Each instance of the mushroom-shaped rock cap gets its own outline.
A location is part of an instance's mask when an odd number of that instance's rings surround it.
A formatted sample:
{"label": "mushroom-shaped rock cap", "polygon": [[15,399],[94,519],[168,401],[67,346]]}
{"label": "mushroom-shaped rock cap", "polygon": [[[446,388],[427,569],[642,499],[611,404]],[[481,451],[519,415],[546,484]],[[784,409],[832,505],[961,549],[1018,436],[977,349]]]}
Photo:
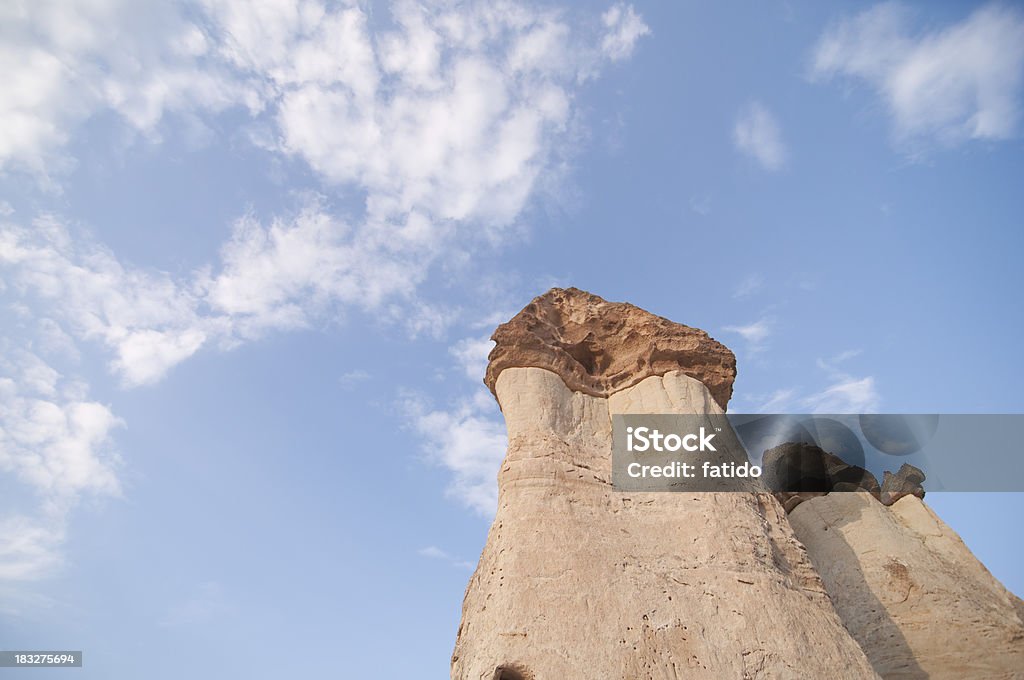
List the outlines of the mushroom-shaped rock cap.
{"label": "mushroom-shaped rock cap", "polygon": [[532,301],[512,319],[498,327],[491,338],[497,344],[490,353],[484,381],[494,394],[498,375],[508,367],[540,367],[558,374],[570,389],[602,397],[638,383],[648,377],[679,371],[702,382],[724,410],[731,396],[736,372],[736,358],[730,350],[701,330],[673,322],[627,303],[615,303],[575,288],[553,288]]}

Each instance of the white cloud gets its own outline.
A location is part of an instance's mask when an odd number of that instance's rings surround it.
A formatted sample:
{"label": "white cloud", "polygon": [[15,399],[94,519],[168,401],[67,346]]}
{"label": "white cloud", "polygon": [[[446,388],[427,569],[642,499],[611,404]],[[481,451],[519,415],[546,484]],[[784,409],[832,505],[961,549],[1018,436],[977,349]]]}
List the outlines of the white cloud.
{"label": "white cloud", "polygon": [[940,29],[914,31],[912,12],[903,5],[886,2],[830,27],[819,40],[813,53],[812,76],[824,80],[843,75],[863,81],[877,91],[893,117],[895,135],[899,141],[931,137],[948,144],[971,139],[1003,139],[1014,136],[1019,129],[1022,89],[1024,82],[1024,15],[1018,9],[993,3],[977,9],[962,21]]}
{"label": "white cloud", "polygon": [[100,0],[70,3],[59,0],[34,0],[30,2],[3,3],[0,12],[0,68],[8,76],[0,96],[0,171],[18,166],[49,180],[54,168],[68,167],[69,159],[60,153],[77,125],[99,112],[112,110],[133,129],[152,136],[165,111],[218,111],[240,103],[257,104],[257,96],[245,83],[228,76],[219,66],[204,59],[209,48],[208,39],[198,26],[186,20],[173,4],[155,2],[139,3],[134,0]]}
{"label": "white cloud", "polygon": [[361,369],[355,369],[342,374],[339,379],[339,383],[343,389],[352,390],[358,385],[368,380],[372,377],[368,371]]}
{"label": "white cloud", "polygon": [[789,412],[812,413],[872,413],[878,411],[881,401],[874,376],[856,377],[836,369],[832,364],[844,361],[860,353],[859,351],[847,351],[839,354],[829,362],[819,359],[816,364],[829,375],[829,383],[820,390],[801,395],[797,388],[781,388],[766,397],[751,397],[747,402],[754,402],[753,411],[759,413],[785,413]]}
{"label": "white cloud", "polygon": [[[327,304],[333,296],[346,303],[354,303],[367,287],[360,284],[360,256],[350,239],[351,228],[320,211],[316,206],[309,206],[293,220],[276,219],[266,227],[252,216],[246,216],[235,222],[232,238],[223,246],[221,254],[222,266],[221,272],[210,280],[206,297],[212,309],[235,318],[242,335],[251,337],[268,328],[299,328],[308,325],[310,311]],[[389,277],[383,275],[372,279],[371,290],[378,291],[383,287],[389,288]],[[375,302],[380,300],[381,292],[372,292]]]}
{"label": "white cloud", "polygon": [[761,351],[764,347],[766,342],[773,332],[774,320],[768,317],[764,317],[750,324],[739,326],[728,326],[724,327],[725,331],[739,334],[749,344],[749,352],[754,353]]}
{"label": "white cloud", "polygon": [[880,400],[873,377],[856,378],[845,376],[821,391],[800,399],[800,403],[809,413],[870,413],[877,412]]}
{"label": "white cloud", "polygon": [[[448,495],[484,516],[492,516],[497,505],[497,473],[507,449],[507,436],[499,408],[490,392],[481,385],[488,361],[487,356],[495,344],[487,336],[466,337],[449,346],[449,352],[461,374],[475,386],[447,409],[433,408],[425,398],[413,393],[406,394],[403,405],[405,416],[410,427],[420,435],[422,449],[430,461],[449,470],[454,477],[447,490]],[[470,326],[475,327],[492,327],[511,314],[502,314],[499,319],[492,315]]]}
{"label": "white cloud", "polygon": [[636,41],[640,38],[650,33],[650,29],[635,11],[632,5],[627,5],[620,3],[607,10],[602,16],[602,20],[607,30],[601,44],[602,51],[613,60],[621,60],[627,58],[632,54]]}
{"label": "white cloud", "polygon": [[835,366],[861,355],[863,350],[859,349],[849,349],[840,352],[829,359],[817,359],[818,366],[824,370],[835,375],[843,375]]}
{"label": "white cloud", "polygon": [[450,354],[455,357],[461,369],[470,380],[479,382],[483,379],[488,362],[488,356],[495,344],[488,336],[474,338],[465,338],[452,345],[449,350]]}
{"label": "white cloud", "polygon": [[781,169],[786,163],[788,153],[782,138],[780,127],[775,117],[764,105],[756,101],[751,103],[740,112],[733,130],[733,140],[737,149],[755,159],[767,170],[774,171]]}
{"label": "white cloud", "polygon": [[[13,275],[11,279],[40,312],[44,304],[78,338],[99,340],[115,353],[110,367],[130,386],[152,383],[162,377],[168,368],[195,352],[205,341],[209,328],[197,312],[198,294],[164,274],[123,267],[110,251],[87,242],[76,242],[63,224],[49,216],[36,219],[28,229],[9,224],[0,226],[0,266],[11,268]],[[63,329],[51,327],[51,334],[64,334]]]}
{"label": "white cloud", "polygon": [[116,495],[121,492],[115,472],[118,458],[106,451],[112,431],[122,424],[108,406],[81,398],[79,384],[58,385],[61,376],[37,357],[23,350],[15,362],[5,361],[4,373],[21,373],[20,379],[0,376],[0,470],[14,474],[52,504],[62,507],[71,502],[81,493]]}
{"label": "white cloud", "polygon": [[[278,150],[301,158],[331,182],[357,184],[368,192],[366,203],[370,220],[403,221],[415,213],[418,222],[407,231],[428,243],[449,227],[446,220],[475,221],[497,230],[515,220],[558,148],[554,136],[566,130],[572,114],[572,89],[579,75],[600,65],[557,14],[509,4],[470,4],[457,11],[399,2],[393,12],[399,29],[378,36],[371,35],[359,10],[346,10],[343,29],[322,22],[302,40],[312,62],[328,64],[316,78],[288,73],[275,76],[280,92],[275,118],[280,134]],[[348,36],[343,53],[335,54],[338,32]],[[260,61],[262,69],[279,75],[283,66]]]}
{"label": "white cloud", "polygon": [[0,516],[0,580],[26,580],[47,577],[63,564],[61,549],[64,540],[67,515],[83,495],[118,496],[122,490],[116,472],[120,460],[112,450],[110,440],[113,431],[122,424],[106,405],[88,400],[80,383],[68,381],[39,357],[27,350],[6,348],[5,356],[0,362],[0,472],[20,481],[38,503],[38,511],[33,517],[23,513]]}
{"label": "white cloud", "polygon": [[428,546],[416,551],[421,556],[430,559],[446,562],[455,567],[462,569],[468,569],[472,570],[476,566],[472,563],[453,556],[447,552],[435,546]]}
{"label": "white cloud", "polygon": [[494,513],[497,503],[497,489],[496,476],[507,447],[507,437],[498,409],[489,392],[482,389],[449,410],[431,409],[424,399],[414,396],[406,397],[404,407],[411,425],[423,439],[424,450],[432,461],[450,470],[454,477],[448,489],[449,495],[479,513],[488,516]]}
{"label": "white cloud", "polygon": [[[231,239],[222,247],[220,263],[180,277],[121,264],[109,250],[78,237],[54,217],[39,218],[28,227],[0,224],[0,264],[11,271],[10,279],[40,318],[41,342],[66,346],[69,337],[100,342],[114,354],[110,367],[127,388],[158,382],[170,368],[212,342],[226,349],[274,330],[306,328],[315,321],[340,316],[347,307],[377,312],[381,319],[402,321],[413,336],[423,333],[438,334],[453,320],[450,312],[417,300],[416,291],[441,249],[408,243],[408,225],[353,228],[325,212],[314,196],[293,216],[276,218],[265,226],[249,214],[236,221]],[[73,355],[74,343],[63,348]]]}
{"label": "white cloud", "polygon": [[7,581],[25,581],[42,579],[55,573],[63,563],[60,547],[64,539],[64,529],[62,523],[44,521],[22,515],[0,517],[0,583]]}
{"label": "white cloud", "polygon": [[418,550],[418,555],[432,559],[437,559],[446,560],[451,558],[446,552],[435,546],[428,546]]}
{"label": "white cloud", "polygon": [[106,110],[115,110],[130,127],[155,138],[167,113],[177,114],[188,126],[204,128],[201,117],[242,106],[275,130],[263,140],[270,148],[300,158],[333,184],[353,184],[364,190],[370,221],[404,221],[415,212],[426,218],[425,238],[446,227],[444,220],[476,220],[479,228],[499,230],[514,220],[559,153],[557,138],[571,124],[574,89],[610,61],[625,60],[648,29],[632,6],[619,4],[604,13],[597,35],[566,20],[561,12],[508,2],[425,5],[402,0],[392,4],[395,29],[374,31],[363,8],[308,0],[250,3],[203,0],[186,11],[175,5],[108,0],[68,6],[55,0],[43,0],[7,10],[0,61],[14,77],[0,96],[0,169],[22,167],[48,175],[78,124]]}
{"label": "white cloud", "polygon": [[761,290],[764,285],[764,277],[757,273],[753,273],[744,278],[735,288],[732,297],[736,299],[742,299],[750,296]]}
{"label": "white cloud", "polygon": [[690,209],[695,213],[703,217],[708,216],[712,210],[712,203],[710,195],[705,195],[701,196],[691,196],[689,200]]}
{"label": "white cloud", "polygon": [[[61,604],[58,600],[39,592],[27,585],[24,578],[14,578],[5,583],[5,577],[0,576],[0,615],[4,616],[9,622],[17,621],[21,622],[30,621],[42,622],[52,615],[52,609]],[[32,568],[32,573],[41,573]],[[15,532],[20,535],[24,532]]]}
{"label": "white cloud", "polygon": [[838,366],[862,354],[862,349],[849,349],[840,352],[829,359],[817,359],[817,366],[829,375],[831,383],[821,391],[808,395],[799,401],[804,410],[814,413],[868,413],[877,412],[881,399],[876,387],[874,376],[854,377]]}
{"label": "white cloud", "polygon": [[[509,3],[472,3],[455,8],[399,2],[392,7],[397,28],[381,34],[371,29],[363,9],[305,0],[279,3],[234,3],[206,0],[190,20],[166,7],[144,20],[114,0],[104,0],[66,14],[47,1],[14,17],[27,36],[39,30],[38,41],[11,43],[62,63],[93,64],[105,95],[81,99],[81,74],[55,76],[49,83],[60,95],[42,99],[0,92],[0,121],[6,109],[62,132],[51,139],[31,142],[34,152],[0,153],[0,160],[43,167],[66,140],[64,131],[104,107],[113,107],[138,128],[154,131],[166,110],[196,115],[244,102],[277,130],[264,141],[274,150],[303,159],[329,183],[345,185],[365,195],[365,215],[346,221],[328,213],[318,197],[307,197],[298,214],[265,221],[248,214],[237,220],[217,266],[177,277],[124,265],[109,250],[80,238],[53,216],[38,218],[30,227],[4,226],[0,231],[0,264],[13,268],[18,285],[51,306],[47,313],[78,338],[99,340],[114,352],[111,367],[127,386],[155,383],[174,365],[215,341],[225,348],[271,331],[300,328],[354,306],[405,323],[411,334],[443,332],[453,313],[419,301],[415,294],[439,259],[457,260],[473,249],[501,243],[546,174],[561,172],[561,147],[572,119],[575,88],[606,61],[621,58],[643,32],[634,9],[620,4],[604,15],[604,35],[618,34],[614,55],[590,48],[593,38],[574,28],[558,12]],[[193,70],[202,72],[194,87],[227,80],[220,100],[185,86]],[[149,100],[131,88],[147,89],[151,80],[158,91]],[[133,34],[121,44],[111,38],[126,32]]]}
{"label": "white cloud", "polygon": [[796,390],[792,388],[783,388],[775,391],[766,398],[758,399],[761,402],[754,409],[756,413],[764,413],[768,414],[779,413],[785,413],[791,406]]}
{"label": "white cloud", "polygon": [[[111,353],[110,367],[126,387],[157,383],[171,367],[210,345],[228,348],[275,330],[303,328],[355,308],[405,323],[411,334],[441,332],[454,312],[422,303],[416,294],[439,260],[499,245],[519,232],[512,227],[539,189],[564,169],[579,87],[605,64],[626,58],[647,29],[631,6],[620,5],[603,16],[603,29],[595,34],[557,12],[509,2],[426,6],[406,1],[394,4],[395,29],[383,34],[372,29],[363,8],[314,0],[242,3],[208,0],[187,5],[111,0],[77,3],[44,0],[0,6],[0,68],[10,76],[0,92],[0,172],[28,171],[46,186],[56,186],[73,162],[66,149],[85,120],[113,112],[127,129],[158,141],[167,119],[209,136],[213,115],[231,108],[247,110],[265,134],[250,136],[271,151],[303,160],[332,190],[339,185],[364,199],[364,210],[345,219],[330,213],[319,197],[306,197],[294,214],[264,220],[250,214],[238,219],[217,261],[178,275],[136,267],[52,216],[0,226],[0,261],[6,283],[38,322],[41,344],[75,356],[74,342],[96,341]],[[58,564],[66,512],[82,494],[116,495],[120,489],[108,440],[120,422],[107,406],[87,399],[85,388],[28,361],[0,382],[1,468],[44,498],[41,520],[4,519],[0,549],[9,577],[40,573]],[[449,412],[415,407],[413,421],[436,461],[454,472],[450,493],[481,513],[493,512],[496,502],[495,474],[505,449],[505,431],[490,396],[482,391]],[[463,361],[479,360],[467,344]]]}

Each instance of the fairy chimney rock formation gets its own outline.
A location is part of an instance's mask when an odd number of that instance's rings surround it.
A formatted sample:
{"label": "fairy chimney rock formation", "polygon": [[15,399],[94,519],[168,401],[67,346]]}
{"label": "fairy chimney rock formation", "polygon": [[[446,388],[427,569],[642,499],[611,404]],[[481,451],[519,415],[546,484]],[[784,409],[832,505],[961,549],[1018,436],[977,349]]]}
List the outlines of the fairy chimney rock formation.
{"label": "fairy chimney rock formation", "polygon": [[508,432],[508,450],[498,475],[499,503],[481,558],[467,588],[450,674],[456,680],[641,680],[659,678],[876,678],[867,657],[841,623],[821,580],[794,535],[781,505],[768,493],[620,493],[611,487],[612,413],[721,413],[729,400],[735,375],[734,354],[702,331],[677,324],[628,304],[612,303],[577,289],[552,289],[496,330],[485,381],[501,405]]}

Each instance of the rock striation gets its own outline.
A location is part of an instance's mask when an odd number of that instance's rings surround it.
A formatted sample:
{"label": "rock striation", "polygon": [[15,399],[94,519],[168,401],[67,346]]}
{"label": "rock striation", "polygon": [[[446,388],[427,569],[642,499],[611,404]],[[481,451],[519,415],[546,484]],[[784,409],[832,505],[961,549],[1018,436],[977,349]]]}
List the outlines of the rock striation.
{"label": "rock striation", "polygon": [[705,332],[652,314],[627,303],[614,303],[575,288],[554,289],[536,298],[511,320],[497,328],[491,339],[496,343],[490,354],[484,381],[497,398],[496,386],[499,375],[508,368],[531,367],[543,368],[558,375],[570,390],[593,396],[604,397],[640,382],[648,377],[679,371],[703,384],[720,408],[724,410],[731,396],[737,361],[732,352]]}
{"label": "rock striation", "polygon": [[611,488],[612,413],[720,413],[728,403],[736,368],[732,353],[703,332],[671,322],[627,304],[611,303],[575,289],[556,289],[536,299],[497,332],[486,380],[501,406],[508,432],[508,451],[498,475],[499,504],[483,553],[467,588],[452,664],[452,678],[459,680],[638,680],[670,678],[876,678],[868,659],[841,622],[820,579],[790,527],[783,509],[770,493],[620,493]]}

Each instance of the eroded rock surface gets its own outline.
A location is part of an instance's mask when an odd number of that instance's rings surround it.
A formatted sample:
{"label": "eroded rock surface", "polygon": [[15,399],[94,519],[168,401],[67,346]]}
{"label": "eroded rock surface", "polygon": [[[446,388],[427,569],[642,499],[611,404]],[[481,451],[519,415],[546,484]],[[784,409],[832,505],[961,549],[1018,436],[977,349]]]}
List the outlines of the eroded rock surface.
{"label": "eroded rock surface", "polygon": [[840,493],[809,499],[790,513],[789,520],[821,576],[848,630],[856,638],[879,674],[886,679],[1024,678],[1024,631],[1020,600],[1006,590],[978,561],[958,536],[915,495],[902,496],[889,508],[863,493]]}
{"label": "eroded rock surface", "polygon": [[494,394],[500,372],[513,367],[539,367],[557,374],[572,391],[602,397],[633,385],[650,376],[660,376],[672,371],[680,371],[702,383],[723,410],[731,397],[736,371],[735,357],[729,349],[701,330],[673,322],[626,303],[614,303],[575,288],[562,289],[554,288],[535,299],[508,322],[499,326],[491,337],[496,344],[489,356],[485,382]]}
{"label": "eroded rock surface", "polygon": [[841,623],[820,580],[789,525],[781,505],[768,493],[619,493],[611,487],[612,413],[719,413],[727,402],[734,374],[732,354],[701,331],[675,324],[628,305],[614,304],[572,289],[543,295],[498,331],[486,379],[501,405],[509,435],[508,452],[498,475],[499,505],[482,556],[468,586],[452,666],[452,678],[459,680],[649,680],[669,678],[876,678],[865,655]]}
{"label": "eroded rock surface", "polygon": [[925,475],[922,470],[912,465],[904,463],[896,473],[886,471],[883,476],[880,499],[886,505],[892,505],[901,498],[908,495],[912,495],[923,500],[925,493],[923,486]]}
{"label": "eroded rock surface", "polygon": [[612,413],[720,413],[728,402],[736,369],[732,353],[701,331],[574,289],[555,289],[537,299],[497,331],[485,381],[500,403],[509,434],[508,452],[498,475],[499,505],[481,558],[468,586],[452,664],[453,680],[642,680],[692,678],[1024,678],[1024,604],[995,580],[945,524],[921,502],[923,473],[907,464],[882,482],[816,447],[781,449],[766,457],[781,475],[810,473],[807,489],[786,497],[786,510],[770,492],[622,493],[611,488]]}

